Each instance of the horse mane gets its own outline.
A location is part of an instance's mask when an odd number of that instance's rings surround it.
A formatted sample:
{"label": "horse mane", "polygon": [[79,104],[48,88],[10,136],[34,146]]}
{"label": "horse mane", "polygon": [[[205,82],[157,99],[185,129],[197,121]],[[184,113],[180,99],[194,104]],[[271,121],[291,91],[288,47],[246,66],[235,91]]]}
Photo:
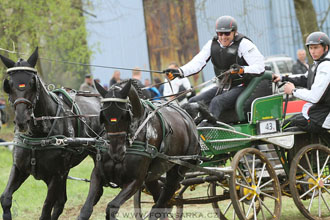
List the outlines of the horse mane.
{"label": "horse mane", "polygon": [[121,87],[122,89],[129,81],[130,80],[131,80],[131,84],[135,89],[136,90],[139,97],[139,98],[143,99],[145,98],[143,92],[142,88],[143,88],[140,84],[139,86],[139,81],[135,79],[126,79],[120,82],[116,83],[109,88],[111,88],[117,86]]}

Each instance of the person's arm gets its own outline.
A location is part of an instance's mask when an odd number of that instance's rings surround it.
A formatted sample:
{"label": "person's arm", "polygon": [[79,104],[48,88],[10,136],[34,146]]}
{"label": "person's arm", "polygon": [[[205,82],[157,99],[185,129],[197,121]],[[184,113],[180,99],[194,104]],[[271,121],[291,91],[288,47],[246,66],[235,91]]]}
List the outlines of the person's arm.
{"label": "person's arm", "polygon": [[292,83],[296,86],[303,87],[307,87],[307,81],[308,71],[305,71],[307,72],[303,75],[298,75],[284,76],[282,77],[282,81],[287,81]]}
{"label": "person's arm", "polygon": [[310,90],[306,89],[295,89],[292,94],[296,97],[311,103],[318,103],[328,88],[330,83],[330,62],[328,61],[324,61],[326,62],[321,63],[318,67],[314,82]]}
{"label": "person's arm", "polygon": [[212,40],[209,40],[203,47],[201,51],[196,55],[195,55],[193,59],[186,64],[180,67],[180,68],[183,73],[185,77],[195,74],[201,71],[205,66],[209,60],[211,55],[211,48]]}
{"label": "person's arm", "polygon": [[245,38],[243,38],[239,46],[238,50],[238,54],[241,58],[242,56],[246,62],[247,62],[248,66],[243,66],[244,70],[244,73],[255,74],[260,74],[264,72],[265,70],[264,60],[264,56],[263,56],[255,45],[249,40]]}

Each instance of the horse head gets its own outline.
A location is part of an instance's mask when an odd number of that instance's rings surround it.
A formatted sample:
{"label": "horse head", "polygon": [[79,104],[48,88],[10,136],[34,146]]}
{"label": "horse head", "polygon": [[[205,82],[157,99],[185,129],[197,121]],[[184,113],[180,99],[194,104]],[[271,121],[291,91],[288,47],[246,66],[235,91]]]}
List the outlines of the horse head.
{"label": "horse head", "polygon": [[96,88],[100,94],[104,98],[100,101],[103,103],[102,108],[100,114],[100,122],[104,124],[106,130],[109,143],[109,147],[108,152],[111,158],[115,161],[119,162],[123,160],[125,156],[126,151],[126,147],[129,146],[130,131],[131,129],[132,123],[143,116],[143,106],[141,105],[139,97],[135,89],[131,84],[131,81],[128,81],[123,88],[116,86],[111,87],[108,91],[104,89],[101,85],[95,82]]}
{"label": "horse head", "polygon": [[3,88],[5,92],[9,95],[9,100],[13,106],[15,111],[15,117],[14,122],[17,126],[20,132],[25,132],[31,119],[36,102],[38,98],[38,83],[37,70],[34,68],[37,62],[38,56],[38,47],[34,52],[27,61],[20,58],[16,63],[10,59],[0,55],[1,60],[8,69],[7,70],[8,77],[5,78],[3,82]]}

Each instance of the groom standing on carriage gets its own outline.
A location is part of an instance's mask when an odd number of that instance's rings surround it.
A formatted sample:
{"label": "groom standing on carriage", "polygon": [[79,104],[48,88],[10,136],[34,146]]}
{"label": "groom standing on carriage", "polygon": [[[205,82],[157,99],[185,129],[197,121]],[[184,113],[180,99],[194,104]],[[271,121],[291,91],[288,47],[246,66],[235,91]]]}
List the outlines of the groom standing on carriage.
{"label": "groom standing on carriage", "polygon": [[254,75],[258,76],[265,71],[264,64],[264,58],[252,41],[242,34],[237,32],[237,22],[232,16],[220,16],[216,22],[216,36],[205,44],[202,49],[191,61],[177,69],[168,69],[164,70],[170,80],[172,80],[177,77],[186,77],[200,72],[205,66],[207,62],[211,59],[216,76],[218,77],[228,69],[230,73],[231,85],[227,88],[220,88],[217,86],[199,95],[194,97],[189,100],[190,103],[204,101],[209,107],[209,111],[218,119],[219,119],[224,110],[234,109],[236,100],[246,87]]}
{"label": "groom standing on carriage", "polygon": [[[281,81],[288,81],[284,87],[284,92],[307,102],[303,107],[302,112],[292,117],[284,122],[284,127],[297,127],[308,132],[315,133],[324,133],[330,129],[330,53],[329,55],[330,39],[324,32],[313,32],[306,39],[306,45],[309,53],[313,60],[313,64],[304,75],[297,77],[293,77],[274,75],[272,79],[276,82]],[[303,88],[296,88],[297,85]]]}

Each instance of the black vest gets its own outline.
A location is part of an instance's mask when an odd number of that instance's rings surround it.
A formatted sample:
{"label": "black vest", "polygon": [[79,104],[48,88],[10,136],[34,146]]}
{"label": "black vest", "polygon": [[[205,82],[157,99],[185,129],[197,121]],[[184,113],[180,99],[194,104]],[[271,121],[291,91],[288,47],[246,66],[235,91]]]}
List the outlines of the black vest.
{"label": "black vest", "polygon": [[[238,64],[242,66],[246,66],[248,65],[244,58],[238,56],[238,48],[240,43],[243,38],[248,38],[243,35],[239,33],[234,37],[234,42],[228,47],[222,48],[219,43],[218,41],[218,37],[216,36],[213,38],[211,46],[211,60],[214,67],[214,71],[216,76],[218,76],[222,73],[228,70],[232,64]],[[252,78],[250,74],[243,74],[243,77],[240,77],[235,74],[233,77],[232,87],[240,84],[243,83],[247,84],[251,79]]]}
{"label": "black vest", "polygon": [[[325,92],[321,98],[318,103],[314,104],[309,110],[308,114],[311,120],[315,121],[321,127],[323,123],[330,111],[330,86],[329,84]],[[319,61],[316,65],[317,66],[312,66],[309,70],[307,78],[307,88],[310,90],[314,82],[317,71],[317,69],[320,64],[321,63],[325,61],[330,61],[330,59],[328,58],[324,58]]]}

